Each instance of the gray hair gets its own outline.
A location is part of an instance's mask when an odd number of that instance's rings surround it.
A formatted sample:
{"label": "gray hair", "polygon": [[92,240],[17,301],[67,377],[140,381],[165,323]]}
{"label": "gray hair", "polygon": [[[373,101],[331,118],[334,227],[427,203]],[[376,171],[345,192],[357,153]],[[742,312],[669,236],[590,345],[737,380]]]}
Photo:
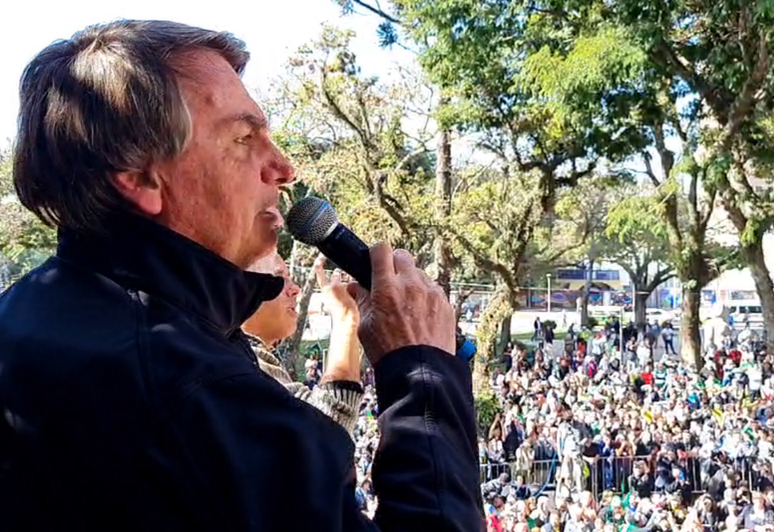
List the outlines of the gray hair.
{"label": "gray hair", "polygon": [[208,50],[218,53],[241,75],[250,57],[243,42],[229,33],[212,31],[168,21],[122,20],[86,28],[67,40],[56,41],[40,52],[24,70],[20,85],[20,108],[13,166],[15,190],[21,203],[47,224],[72,230],[92,232],[99,231],[107,215],[119,209],[127,209],[127,203],[114,187],[113,178],[117,172],[130,171],[145,172],[152,163],[174,157],[183,151],[191,135],[191,119],[179,85],[180,67],[175,61],[188,52]]}

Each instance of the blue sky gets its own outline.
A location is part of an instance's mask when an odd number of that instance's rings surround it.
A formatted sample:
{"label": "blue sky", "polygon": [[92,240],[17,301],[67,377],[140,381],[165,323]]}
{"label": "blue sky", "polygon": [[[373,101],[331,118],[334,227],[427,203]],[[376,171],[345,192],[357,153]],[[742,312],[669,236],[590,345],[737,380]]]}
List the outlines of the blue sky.
{"label": "blue sky", "polygon": [[67,38],[87,25],[119,18],[168,19],[213,29],[230,31],[246,41],[253,57],[245,75],[245,84],[253,88],[265,88],[271,79],[281,74],[285,59],[300,46],[318,35],[322,24],[327,23],[355,30],[358,35],[353,47],[365,72],[379,74],[397,61],[406,61],[406,54],[381,50],[377,45],[375,31],[378,21],[371,17],[360,15],[341,17],[339,10],[332,0],[221,0],[203,3],[162,0],[133,0],[117,2],[109,0],[40,0],[13,2],[13,9],[0,18],[0,128],[0,143],[13,137],[18,106],[18,80],[25,65],[37,52],[56,39]]}

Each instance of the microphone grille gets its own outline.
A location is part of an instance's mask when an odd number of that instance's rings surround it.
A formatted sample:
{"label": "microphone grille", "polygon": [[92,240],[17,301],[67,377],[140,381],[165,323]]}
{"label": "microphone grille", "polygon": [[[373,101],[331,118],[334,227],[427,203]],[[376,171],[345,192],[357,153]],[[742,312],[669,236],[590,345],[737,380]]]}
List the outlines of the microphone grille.
{"label": "microphone grille", "polygon": [[297,240],[309,245],[316,245],[323,241],[332,227],[338,223],[337,214],[329,202],[316,197],[306,197],[293,205],[286,216],[286,226],[293,237]]}

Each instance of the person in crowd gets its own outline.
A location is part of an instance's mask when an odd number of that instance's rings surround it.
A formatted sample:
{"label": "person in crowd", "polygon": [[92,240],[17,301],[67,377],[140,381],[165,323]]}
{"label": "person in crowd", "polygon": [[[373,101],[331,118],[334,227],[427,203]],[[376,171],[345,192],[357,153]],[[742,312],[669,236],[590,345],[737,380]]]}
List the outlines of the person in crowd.
{"label": "person in crowd", "polygon": [[674,347],[674,340],[675,332],[671,321],[667,321],[665,325],[661,332],[661,336],[663,340],[665,353],[666,354],[678,355],[677,354]]}
{"label": "person in crowd", "polygon": [[0,463],[0,530],[156,530],[475,531],[483,527],[471,378],[468,363],[454,356],[454,311],[440,288],[417,266],[409,253],[380,243],[370,248],[371,291],[349,284],[360,313],[359,339],[374,370],[379,418],[379,442],[369,467],[379,504],[371,521],[356,500],[356,446],[341,425],[294,395],[260,368],[242,326],[263,304],[279,297],[287,283],[282,277],[245,271],[275,248],[283,221],[278,209],[280,189],[295,180],[293,167],[271,140],[264,113],[239,79],[249,59],[244,43],[229,34],[172,22],[123,20],[88,28],[46,47],[30,61],[21,78],[18,128],[13,159],[14,184],[20,203],[59,231],[57,253],[0,295]]}
{"label": "person in crowd", "polygon": [[[529,509],[531,498],[549,497],[552,508],[542,530],[674,531],[726,532],[733,530],[774,530],[774,482],[772,450],[774,446],[774,376],[772,355],[748,342],[738,342],[717,350],[711,363],[699,372],[682,361],[666,357],[662,347],[625,363],[627,355],[609,341],[581,357],[578,350],[556,360],[542,358],[537,350],[532,358],[524,349],[515,354],[513,367],[497,377],[507,392],[496,395],[506,419],[481,447],[482,463],[499,454],[498,438],[507,446],[506,463],[500,464],[522,477],[528,498],[522,502],[514,493],[500,493],[504,503],[496,508],[504,531],[511,532],[522,525],[536,529],[537,522],[524,516],[522,503]],[[598,363],[597,372],[589,371],[591,361]],[[555,526],[550,523],[554,511],[557,515]]]}
{"label": "person in crowd", "polygon": [[295,396],[312,404],[345,428],[350,434],[354,430],[363,394],[360,378],[360,349],[356,334],[359,323],[359,313],[356,302],[341,282],[341,274],[336,270],[329,280],[324,270],[324,256],[314,262],[314,271],[325,299],[325,307],[331,313],[332,323],[328,355],[328,365],[318,385],[311,388],[302,383],[296,382],[284,368],[274,348],[281,341],[293,335],[297,327],[296,307],[300,289],[291,279],[285,262],[276,251],[251,267],[252,271],[280,276],[286,281],[283,290],[277,298],[262,304],[254,314],[244,323],[243,328],[254,351],[261,370],[278,380]]}
{"label": "person in crowd", "polygon": [[314,387],[320,379],[320,362],[318,353],[312,353],[310,357],[306,360],[304,365],[305,375],[305,384],[309,387]]}

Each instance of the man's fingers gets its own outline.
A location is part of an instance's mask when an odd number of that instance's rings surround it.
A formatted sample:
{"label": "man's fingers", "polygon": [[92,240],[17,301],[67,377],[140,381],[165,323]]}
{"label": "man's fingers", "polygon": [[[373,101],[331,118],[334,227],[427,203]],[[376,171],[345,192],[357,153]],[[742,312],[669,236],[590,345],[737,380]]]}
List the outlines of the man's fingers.
{"label": "man's fingers", "polygon": [[371,247],[370,254],[372,273],[372,286],[378,285],[380,279],[389,278],[395,276],[395,267],[393,257],[393,251],[389,243],[378,243]]}
{"label": "man's fingers", "polygon": [[408,272],[415,269],[415,260],[413,256],[407,251],[403,249],[397,249],[393,254],[393,258],[394,266],[396,273]]}
{"label": "man's fingers", "polygon": [[341,270],[337,269],[332,273],[330,280],[330,284],[335,285],[341,284],[342,276]]}
{"label": "man's fingers", "polygon": [[440,285],[432,278],[430,276],[426,271],[422,270],[418,270],[420,279],[428,286],[434,288],[440,289]]}

